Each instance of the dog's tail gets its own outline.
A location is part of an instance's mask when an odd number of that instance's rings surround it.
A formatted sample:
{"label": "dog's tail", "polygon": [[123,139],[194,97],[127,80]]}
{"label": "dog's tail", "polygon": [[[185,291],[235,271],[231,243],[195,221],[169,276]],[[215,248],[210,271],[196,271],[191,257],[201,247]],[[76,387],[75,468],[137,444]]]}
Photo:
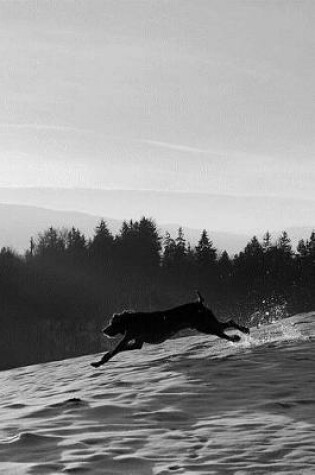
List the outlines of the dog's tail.
{"label": "dog's tail", "polygon": [[196,290],[197,296],[198,296],[198,300],[202,305],[204,301],[204,299],[198,290]]}

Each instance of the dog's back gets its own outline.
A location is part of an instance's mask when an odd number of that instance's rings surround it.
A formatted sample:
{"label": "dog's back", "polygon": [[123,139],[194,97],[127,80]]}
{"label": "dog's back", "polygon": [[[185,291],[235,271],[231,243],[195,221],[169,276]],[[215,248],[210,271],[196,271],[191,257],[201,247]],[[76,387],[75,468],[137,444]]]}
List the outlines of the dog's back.
{"label": "dog's back", "polygon": [[211,320],[214,326],[216,326],[217,321],[212,312],[200,302],[194,302],[159,311],[147,312],[124,312],[123,314],[125,322],[125,328],[127,332],[135,336],[155,336],[162,335],[166,336],[168,334],[172,335],[181,330],[190,328],[191,329],[196,329],[205,325],[205,321],[209,325]]}

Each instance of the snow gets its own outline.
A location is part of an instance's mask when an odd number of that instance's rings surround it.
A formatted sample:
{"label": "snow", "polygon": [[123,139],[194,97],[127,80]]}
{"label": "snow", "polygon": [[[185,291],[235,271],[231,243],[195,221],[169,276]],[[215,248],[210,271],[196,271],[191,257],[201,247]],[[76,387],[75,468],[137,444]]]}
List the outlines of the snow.
{"label": "snow", "polygon": [[148,475],[185,474],[232,474],[236,475],[285,474],[313,474],[315,465],[315,395],[314,362],[315,312],[296,316],[252,331],[250,336],[242,336],[241,343],[235,344],[202,335],[174,340],[155,346],[146,345],[143,349],[120,354],[100,369],[94,370],[89,364],[100,356],[94,355],[0,372],[0,474],[58,474],[67,473]]}

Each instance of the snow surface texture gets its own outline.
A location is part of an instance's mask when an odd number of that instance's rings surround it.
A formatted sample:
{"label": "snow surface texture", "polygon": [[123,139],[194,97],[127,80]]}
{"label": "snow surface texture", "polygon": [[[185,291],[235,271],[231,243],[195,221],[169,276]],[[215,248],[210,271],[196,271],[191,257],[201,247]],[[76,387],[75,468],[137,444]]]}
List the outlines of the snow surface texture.
{"label": "snow surface texture", "polygon": [[314,366],[315,312],[296,316],[252,331],[251,336],[244,336],[238,345],[210,337],[202,336],[172,340],[160,345],[120,354],[98,371],[88,365],[99,356],[82,357],[69,360],[14,369],[0,373],[1,392],[0,405],[0,474],[7,474],[125,474],[129,475],[156,474],[233,474],[237,475],[284,474],[315,474],[315,389]]}

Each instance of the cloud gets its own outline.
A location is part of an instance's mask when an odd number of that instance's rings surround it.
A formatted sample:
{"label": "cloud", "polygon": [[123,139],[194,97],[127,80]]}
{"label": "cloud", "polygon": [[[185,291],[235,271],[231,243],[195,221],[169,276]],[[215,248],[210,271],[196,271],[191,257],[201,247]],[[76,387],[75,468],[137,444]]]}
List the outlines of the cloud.
{"label": "cloud", "polygon": [[64,132],[62,131],[85,132],[90,132],[90,131],[77,128],[69,126],[61,125],[40,124],[32,123],[0,123],[0,129],[9,129],[16,130],[14,129],[37,130],[46,130],[59,131]]}
{"label": "cloud", "polygon": [[217,155],[215,156],[223,155],[222,153],[207,149],[203,149],[201,148],[171,143],[160,141],[142,139],[138,142],[151,146],[163,148],[165,149],[178,151],[190,153],[206,154]]}

